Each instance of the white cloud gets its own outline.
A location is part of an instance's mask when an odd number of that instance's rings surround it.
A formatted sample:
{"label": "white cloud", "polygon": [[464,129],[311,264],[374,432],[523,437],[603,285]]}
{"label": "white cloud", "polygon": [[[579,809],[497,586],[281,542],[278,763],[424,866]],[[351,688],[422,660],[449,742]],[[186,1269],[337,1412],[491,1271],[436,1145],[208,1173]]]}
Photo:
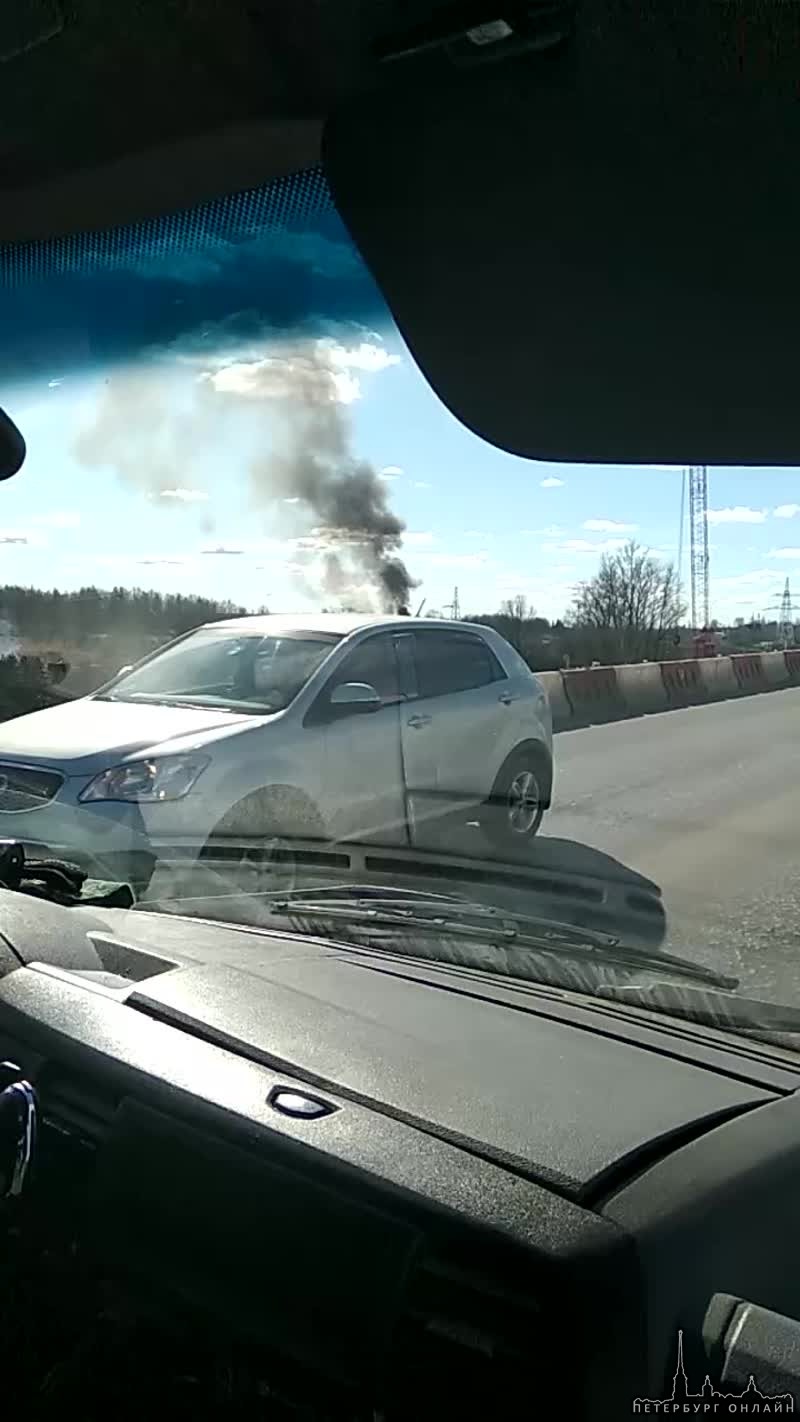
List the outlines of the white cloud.
{"label": "white cloud", "polygon": [[800,547],[793,547],[783,547],[770,550],[769,555],[770,558],[790,560],[791,559],[800,559]]}
{"label": "white cloud", "polygon": [[380,472],[380,477],[389,480],[394,479],[403,475],[403,471],[402,467],[395,465],[386,465]]}
{"label": "white cloud", "polygon": [[776,507],[773,511],[773,516],[780,519],[792,519],[800,513],[800,504],[794,503],[788,503]]}
{"label": "white cloud", "polygon": [[159,492],[158,497],[165,500],[187,504],[207,501],[209,496],[206,492],[196,489],[180,488],[164,489]]}
{"label": "white cloud", "polygon": [[589,519],[583,522],[582,527],[588,531],[613,534],[618,533],[630,533],[635,532],[638,526],[635,524],[628,524],[609,519]]}
{"label": "white cloud", "polygon": [[328,338],[323,338],[317,342],[318,349],[326,354],[332,365],[348,369],[356,369],[368,373],[376,373],[400,364],[400,356],[389,353],[383,346],[376,343],[363,341],[354,347],[348,347]]}
{"label": "white cloud", "polygon": [[[314,371],[315,367],[308,357],[301,354],[293,354],[285,356],[270,355],[261,359],[233,362],[213,372],[206,372],[200,377],[201,381],[211,384],[217,393],[259,400],[276,399],[287,399],[295,394],[295,382],[298,371]],[[361,397],[360,381],[346,369],[328,367],[329,400],[344,404],[352,404]]]}
{"label": "white cloud", "polygon": [[297,505],[300,501],[299,497],[286,497],[281,501],[288,505]]}
{"label": "white cloud", "polygon": [[400,363],[400,357],[389,352],[376,341],[362,341],[352,346],[327,337],[291,348],[274,347],[263,357],[248,352],[248,357],[231,360],[219,365],[213,359],[205,361],[208,368],[198,377],[200,381],[211,385],[217,393],[259,400],[283,400],[294,397],[301,391],[308,393],[309,381],[316,400],[350,404],[361,398],[361,384],[356,371],[371,375]]}
{"label": "white cloud", "polygon": [[565,482],[565,481],[554,476],[549,476],[540,481],[540,486],[545,489],[563,487]]}
{"label": "white cloud", "polygon": [[760,524],[766,521],[766,511],[754,509],[746,506],[736,506],[717,509],[709,509],[707,515],[708,522],[713,525],[732,524]]}

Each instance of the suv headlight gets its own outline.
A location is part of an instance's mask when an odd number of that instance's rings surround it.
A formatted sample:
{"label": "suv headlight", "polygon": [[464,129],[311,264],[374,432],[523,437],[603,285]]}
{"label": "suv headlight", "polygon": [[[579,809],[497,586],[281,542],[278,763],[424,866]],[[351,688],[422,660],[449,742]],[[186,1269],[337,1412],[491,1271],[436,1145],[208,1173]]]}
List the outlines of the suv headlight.
{"label": "suv headlight", "polygon": [[86,786],[77,799],[82,802],[112,801],[143,802],[150,803],[175,800],[187,795],[209,762],[208,758],[195,755],[176,755],[123,764],[103,771]]}

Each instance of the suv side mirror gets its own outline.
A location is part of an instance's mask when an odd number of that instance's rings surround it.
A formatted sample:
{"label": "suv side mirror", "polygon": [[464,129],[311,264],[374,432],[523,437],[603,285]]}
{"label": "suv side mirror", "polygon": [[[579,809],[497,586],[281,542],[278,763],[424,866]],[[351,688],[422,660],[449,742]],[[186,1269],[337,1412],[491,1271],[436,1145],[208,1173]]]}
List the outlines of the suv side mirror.
{"label": "suv side mirror", "polygon": [[333,713],[342,713],[346,712],[355,714],[376,711],[381,705],[381,699],[375,688],[371,684],[352,682],[345,682],[337,685],[332,691],[330,699],[330,706]]}

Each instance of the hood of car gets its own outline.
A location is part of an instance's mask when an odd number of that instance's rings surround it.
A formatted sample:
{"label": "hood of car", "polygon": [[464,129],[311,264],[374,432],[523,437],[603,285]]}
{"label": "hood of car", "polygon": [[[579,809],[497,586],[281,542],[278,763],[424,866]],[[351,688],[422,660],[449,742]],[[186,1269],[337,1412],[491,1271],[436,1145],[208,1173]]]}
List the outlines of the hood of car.
{"label": "hood of car", "polygon": [[0,727],[0,758],[16,760],[37,760],[62,766],[69,774],[71,768],[80,769],[79,763],[98,758],[124,759],[129,754],[157,748],[165,742],[253,722],[253,718],[223,711],[159,705],[104,701],[89,698],[71,702],[7,721]]}

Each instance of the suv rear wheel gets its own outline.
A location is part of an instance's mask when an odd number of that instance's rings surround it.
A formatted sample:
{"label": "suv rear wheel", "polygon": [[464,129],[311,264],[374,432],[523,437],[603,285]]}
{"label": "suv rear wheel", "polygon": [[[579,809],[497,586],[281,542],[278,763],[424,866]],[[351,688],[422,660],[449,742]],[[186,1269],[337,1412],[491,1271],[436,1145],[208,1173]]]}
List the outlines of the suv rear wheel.
{"label": "suv rear wheel", "polygon": [[546,752],[525,748],[513,754],[500,771],[488,803],[489,815],[487,827],[490,837],[497,847],[506,850],[519,850],[535,838],[550,802],[552,771]]}

